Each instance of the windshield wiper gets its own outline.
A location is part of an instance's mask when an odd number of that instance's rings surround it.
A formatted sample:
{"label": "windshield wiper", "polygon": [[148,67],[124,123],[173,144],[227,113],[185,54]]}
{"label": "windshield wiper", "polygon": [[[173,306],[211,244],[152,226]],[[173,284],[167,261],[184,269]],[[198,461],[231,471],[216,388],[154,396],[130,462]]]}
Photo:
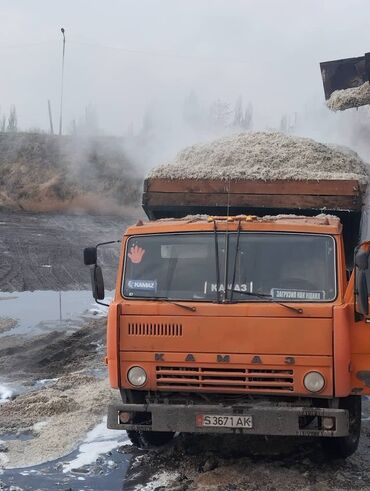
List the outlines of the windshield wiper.
{"label": "windshield wiper", "polygon": [[170,298],[164,296],[162,297],[158,297],[150,298],[150,300],[155,300],[153,301],[159,300],[163,300],[168,302],[172,304],[183,308],[190,311],[194,312],[197,310],[195,306],[192,306],[180,303]]}
{"label": "windshield wiper", "polygon": [[239,219],[237,236],[236,249],[234,258],[234,262],[233,273],[232,282],[230,298],[230,303],[232,303],[233,299],[233,295],[235,286],[236,272],[237,264],[237,260],[239,252],[240,233],[241,231],[241,222]]}
{"label": "windshield wiper", "polygon": [[218,238],[216,220],[214,220],[214,232],[215,250],[216,270],[216,283],[217,299],[217,303],[220,303],[220,276],[219,259]]}
{"label": "windshield wiper", "polygon": [[234,293],[238,293],[243,295],[256,297],[259,298],[268,298],[270,302],[279,304],[280,305],[284,307],[297,313],[302,314],[304,309],[300,308],[294,307],[278,301],[278,300],[274,299],[271,294],[268,294],[253,292],[242,291],[234,289],[232,290]]}
{"label": "windshield wiper", "polygon": [[187,304],[181,304],[170,300],[168,301],[174,305],[178,306],[190,311],[195,312],[197,310],[195,306],[185,305]]}

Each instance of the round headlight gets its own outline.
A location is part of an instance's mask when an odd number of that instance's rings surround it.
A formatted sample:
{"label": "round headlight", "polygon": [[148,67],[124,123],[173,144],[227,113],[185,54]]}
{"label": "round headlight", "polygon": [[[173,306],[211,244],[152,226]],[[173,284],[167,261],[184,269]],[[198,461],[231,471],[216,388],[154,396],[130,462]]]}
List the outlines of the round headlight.
{"label": "round headlight", "polygon": [[307,373],[304,378],[304,385],[307,390],[311,392],[318,392],[322,390],[325,384],[325,380],[323,376],[318,372],[314,371]]}
{"label": "round headlight", "polygon": [[137,387],[141,386],[145,384],[147,379],[147,375],[144,369],[140,367],[136,366],[129,369],[128,374],[127,373],[128,380],[133,386],[137,386]]}

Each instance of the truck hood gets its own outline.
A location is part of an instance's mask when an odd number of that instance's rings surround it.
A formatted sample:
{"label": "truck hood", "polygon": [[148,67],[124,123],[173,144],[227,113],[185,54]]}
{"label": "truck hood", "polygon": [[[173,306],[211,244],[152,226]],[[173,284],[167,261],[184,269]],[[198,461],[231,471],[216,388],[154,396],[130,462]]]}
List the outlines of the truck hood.
{"label": "truck hood", "polygon": [[332,356],[333,337],[331,317],[303,317],[295,315],[291,316],[287,310],[288,316],[284,317],[268,316],[250,316],[180,315],[175,316],[165,315],[121,315],[119,325],[120,351],[211,353],[223,353],[289,355],[311,355]]}

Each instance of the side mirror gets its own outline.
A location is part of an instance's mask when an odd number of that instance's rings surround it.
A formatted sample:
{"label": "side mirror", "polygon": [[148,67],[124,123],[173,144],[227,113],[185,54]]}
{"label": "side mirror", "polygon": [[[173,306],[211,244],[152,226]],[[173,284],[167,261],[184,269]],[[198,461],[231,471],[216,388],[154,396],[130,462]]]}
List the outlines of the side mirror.
{"label": "side mirror", "polygon": [[84,260],[84,264],[87,265],[96,265],[97,263],[97,247],[86,247],[83,252]]}
{"label": "side mirror", "polygon": [[103,300],[105,296],[104,282],[101,267],[95,264],[96,265],[92,266],[90,271],[91,273],[91,283],[93,296],[95,300]]}
{"label": "side mirror", "polygon": [[369,268],[369,256],[370,250],[359,249],[355,255],[356,277],[356,292],[358,309],[360,314],[367,316],[369,312],[369,305],[368,307],[369,300],[368,296],[367,271]]}
{"label": "side mirror", "polygon": [[105,242],[97,244],[95,247],[88,247],[83,250],[84,262],[85,265],[90,266],[90,270],[92,291],[93,297],[97,303],[109,307],[109,304],[99,301],[105,299],[105,293],[103,276],[101,268],[97,263],[97,251],[98,247],[111,244],[120,243],[120,240],[113,241]]}

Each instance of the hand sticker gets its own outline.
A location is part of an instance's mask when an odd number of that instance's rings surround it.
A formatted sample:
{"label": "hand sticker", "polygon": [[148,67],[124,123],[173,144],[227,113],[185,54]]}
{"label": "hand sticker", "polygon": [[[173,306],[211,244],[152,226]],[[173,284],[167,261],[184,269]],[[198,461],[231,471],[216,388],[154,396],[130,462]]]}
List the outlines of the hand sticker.
{"label": "hand sticker", "polygon": [[137,245],[133,246],[132,246],[129,253],[128,254],[129,259],[130,257],[131,262],[135,264],[139,264],[142,260],[145,250]]}

